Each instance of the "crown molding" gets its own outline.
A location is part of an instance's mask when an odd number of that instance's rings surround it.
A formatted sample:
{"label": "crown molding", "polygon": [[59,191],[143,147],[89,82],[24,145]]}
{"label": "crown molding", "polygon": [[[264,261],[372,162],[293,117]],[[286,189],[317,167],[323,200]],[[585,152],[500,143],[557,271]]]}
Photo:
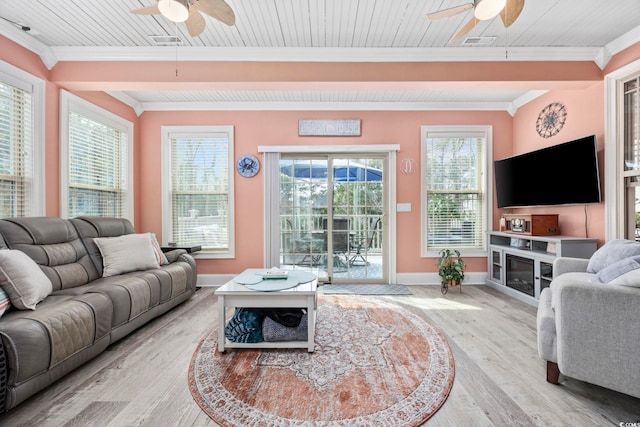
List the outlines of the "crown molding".
{"label": "crown molding", "polygon": [[131,107],[134,111],[138,117],[145,111],[143,105],[137,100],[124,92],[118,91],[106,91],[107,94],[127,105]]}
{"label": "crown molding", "polygon": [[38,40],[27,32],[21,30],[9,23],[4,21],[0,21],[0,35],[1,35],[7,38],[38,55],[47,69],[51,70],[56,64],[58,60],[57,60],[56,56],[51,48]]}
{"label": "crown molding", "polygon": [[514,117],[519,107],[520,107],[543,95],[549,91],[545,90],[531,90],[514,100],[511,104],[511,108],[508,112]]}
{"label": "crown molding", "polygon": [[177,57],[179,61],[268,61],[291,62],[458,62],[519,61],[594,61],[601,48],[591,47],[567,48],[563,47],[549,48],[510,47],[506,49],[502,47],[458,47],[436,48],[275,48],[199,47],[114,47],[65,47],[60,46],[51,48],[59,61],[175,61]]}
{"label": "crown molding", "polygon": [[110,92],[110,94],[135,109],[139,105],[142,111],[504,111],[509,112],[513,107],[512,102],[143,102],[139,103],[129,97],[131,102],[127,102],[124,97],[119,97]]}
{"label": "crown molding", "polygon": [[317,48],[301,47],[297,48],[221,47],[199,47],[185,46],[151,47],[50,46],[46,45],[31,35],[6,22],[0,21],[0,34],[39,55],[47,68],[51,69],[60,61],[162,61],[179,59],[185,61],[251,61],[330,62],[463,62],[486,61],[594,61],[602,70],[613,55],[640,41],[640,26],[628,32],[602,47],[474,47],[410,48]]}
{"label": "crown molding", "polygon": [[632,30],[612,41],[600,49],[596,57],[595,62],[601,69],[605,68],[609,61],[614,55],[635,44],[640,42],[640,25]]}

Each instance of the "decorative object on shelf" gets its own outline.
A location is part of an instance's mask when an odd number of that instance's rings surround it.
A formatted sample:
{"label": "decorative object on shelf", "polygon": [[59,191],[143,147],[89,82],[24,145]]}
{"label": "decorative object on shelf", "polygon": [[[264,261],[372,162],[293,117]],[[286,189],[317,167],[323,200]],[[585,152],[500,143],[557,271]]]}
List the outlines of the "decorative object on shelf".
{"label": "decorative object on shelf", "polygon": [[300,119],[298,132],[299,136],[361,136],[361,119],[325,119],[321,120],[311,119]]}
{"label": "decorative object on shelf", "polygon": [[239,174],[244,177],[253,177],[258,173],[260,166],[259,160],[253,155],[249,154],[244,154],[246,155],[241,156],[237,162],[236,167]]}
{"label": "decorative object on shelf", "polygon": [[504,215],[506,228],[503,231],[516,234],[521,234],[537,236],[550,235],[560,235],[559,218],[559,214],[547,214],[543,215],[533,214],[509,214]]}
{"label": "decorative object on shelf", "polygon": [[536,130],[541,137],[548,138],[553,136],[560,132],[566,122],[567,114],[566,107],[561,103],[557,102],[553,102],[542,109],[536,121]]}
{"label": "decorative object on shelf", "polygon": [[[465,276],[464,271],[466,267],[465,263],[458,250],[442,249],[440,252],[440,256],[438,259],[438,273],[441,278],[441,290],[442,294],[447,294],[449,286],[455,286],[460,285]],[[459,291],[463,291],[461,287]]]}

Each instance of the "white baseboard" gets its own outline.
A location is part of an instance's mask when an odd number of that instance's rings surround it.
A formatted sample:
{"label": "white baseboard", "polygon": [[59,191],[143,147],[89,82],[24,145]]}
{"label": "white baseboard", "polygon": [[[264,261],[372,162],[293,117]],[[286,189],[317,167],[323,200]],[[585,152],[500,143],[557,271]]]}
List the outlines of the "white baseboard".
{"label": "white baseboard", "polygon": [[217,287],[223,285],[238,275],[236,274],[226,274],[222,275],[214,274],[198,274],[197,283],[197,287]]}
{"label": "white baseboard", "polygon": [[[441,285],[441,280],[439,276],[436,272],[431,272],[429,273],[397,273],[396,278],[396,283],[409,286],[414,285]],[[466,272],[463,284],[466,285],[484,285],[487,278],[487,272]]]}

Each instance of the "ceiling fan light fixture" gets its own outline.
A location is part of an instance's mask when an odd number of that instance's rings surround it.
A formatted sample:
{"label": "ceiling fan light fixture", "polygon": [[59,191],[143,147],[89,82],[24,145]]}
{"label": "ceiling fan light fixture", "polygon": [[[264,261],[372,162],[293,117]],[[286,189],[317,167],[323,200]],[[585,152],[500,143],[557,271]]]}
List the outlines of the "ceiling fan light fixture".
{"label": "ceiling fan light fixture", "polygon": [[189,15],[188,6],[188,0],[159,0],[158,4],[158,8],[164,17],[174,22],[182,22],[186,21]]}
{"label": "ceiling fan light fixture", "polygon": [[475,7],[474,16],[479,20],[488,20],[493,18],[499,14],[503,10],[506,5],[506,0],[479,0]]}

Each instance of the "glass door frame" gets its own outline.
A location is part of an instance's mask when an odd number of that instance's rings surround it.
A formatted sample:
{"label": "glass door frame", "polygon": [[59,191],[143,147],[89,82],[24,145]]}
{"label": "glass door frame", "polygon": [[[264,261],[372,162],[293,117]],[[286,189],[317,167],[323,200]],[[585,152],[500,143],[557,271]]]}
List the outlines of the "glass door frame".
{"label": "glass door frame", "polygon": [[386,259],[385,278],[387,283],[395,283],[397,274],[396,269],[396,243],[394,231],[396,227],[396,171],[397,153],[401,147],[397,144],[377,144],[375,145],[334,145],[312,146],[259,146],[258,151],[263,154],[264,186],[264,268],[280,264],[280,169],[280,154],[298,154],[302,156],[315,154],[322,155],[329,155],[335,158],[344,156],[350,158],[385,157],[384,187],[388,190],[384,204],[383,229],[385,234],[383,251]]}

